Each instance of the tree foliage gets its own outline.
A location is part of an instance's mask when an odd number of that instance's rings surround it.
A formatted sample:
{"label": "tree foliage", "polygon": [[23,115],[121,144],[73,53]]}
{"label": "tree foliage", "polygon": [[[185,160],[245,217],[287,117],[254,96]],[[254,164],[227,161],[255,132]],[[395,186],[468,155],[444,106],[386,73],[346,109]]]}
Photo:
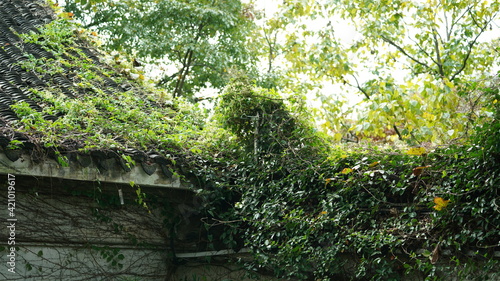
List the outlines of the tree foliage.
{"label": "tree foliage", "polygon": [[[344,85],[343,89],[351,93],[356,92],[364,98],[363,107],[355,124],[348,129],[358,133],[383,138],[389,130],[400,138],[415,142],[430,141],[438,142],[460,137],[468,133],[476,119],[476,115],[481,115],[482,97],[468,88],[471,81],[478,83],[487,76],[497,63],[492,45],[479,39],[491,28],[500,8],[498,1],[377,1],[332,1],[328,2],[308,1],[288,1],[283,4],[280,18],[283,29],[297,29],[295,33],[287,35],[284,57],[291,63],[290,73],[302,73],[308,75],[312,81],[327,80]],[[342,131],[338,116],[340,111],[345,111],[335,97],[322,97],[327,128],[336,132]],[[348,43],[342,38],[341,25],[351,26],[354,36]],[[317,22],[313,29],[307,22]]]}
{"label": "tree foliage", "polygon": [[205,0],[178,0],[144,1],[129,0],[125,1],[98,0],[94,1],[80,0],[69,1],[66,9],[73,12],[85,27],[100,30],[106,37],[106,46],[113,50],[124,50],[155,64],[166,61],[176,69],[172,72],[165,71],[160,83],[172,91],[174,96],[192,96],[197,90],[210,86],[220,89],[228,81],[227,72],[232,68],[244,69],[249,72],[253,71],[253,59],[245,45],[247,33],[252,30],[254,16],[250,6],[245,6],[238,0],[221,1]]}

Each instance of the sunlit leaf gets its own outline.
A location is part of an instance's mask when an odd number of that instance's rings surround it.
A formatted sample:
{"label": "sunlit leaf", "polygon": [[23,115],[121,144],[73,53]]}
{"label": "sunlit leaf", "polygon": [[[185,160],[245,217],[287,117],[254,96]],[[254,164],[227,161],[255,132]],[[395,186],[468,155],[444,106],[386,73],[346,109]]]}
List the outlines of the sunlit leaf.
{"label": "sunlit leaf", "polygon": [[413,175],[418,176],[422,174],[420,173],[422,173],[424,169],[431,167],[431,165],[426,165],[428,166],[420,166],[413,169]]}
{"label": "sunlit leaf", "polygon": [[334,140],[338,142],[342,140],[342,134],[340,133],[336,133],[334,136]]}
{"label": "sunlit leaf", "polygon": [[446,79],[445,78],[444,82],[446,85],[447,86],[450,88],[454,88],[454,84],[448,80]]}
{"label": "sunlit leaf", "polygon": [[410,148],[406,153],[406,154],[411,155],[422,155],[426,153],[426,149],[423,147],[412,147],[414,148]]}
{"label": "sunlit leaf", "polygon": [[434,200],[433,200],[436,205],[433,208],[438,211],[441,211],[442,209],[447,207],[450,201],[451,200],[444,200],[443,198],[439,197],[435,197]]}
{"label": "sunlit leaf", "polygon": [[343,174],[348,174],[352,172],[354,170],[350,168],[345,168],[340,172]]}

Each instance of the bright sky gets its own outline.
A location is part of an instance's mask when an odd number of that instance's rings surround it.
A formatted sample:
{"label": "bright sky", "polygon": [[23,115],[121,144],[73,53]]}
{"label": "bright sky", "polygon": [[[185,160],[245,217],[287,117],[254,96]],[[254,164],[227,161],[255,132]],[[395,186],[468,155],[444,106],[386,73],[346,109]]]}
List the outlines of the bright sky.
{"label": "bright sky", "polygon": [[[278,10],[279,5],[283,3],[284,0],[255,0],[255,6],[256,10],[260,10],[264,11],[265,17],[272,17]],[[341,20],[340,18],[336,20],[342,24],[335,30],[337,35],[341,38],[347,43],[353,41],[357,35],[353,26],[348,24],[347,22]],[[325,21],[320,25],[323,26],[327,22]],[[247,0],[243,0],[243,2],[250,2]]]}

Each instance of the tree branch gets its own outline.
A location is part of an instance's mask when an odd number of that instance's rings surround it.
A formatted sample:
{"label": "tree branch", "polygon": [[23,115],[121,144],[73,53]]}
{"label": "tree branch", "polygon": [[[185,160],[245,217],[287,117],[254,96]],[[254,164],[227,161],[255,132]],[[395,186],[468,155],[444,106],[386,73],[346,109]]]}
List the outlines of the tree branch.
{"label": "tree branch", "polygon": [[408,37],[418,48],[419,50],[425,54],[428,58],[432,60],[433,63],[438,64],[430,54],[419,44],[412,38]]}
{"label": "tree branch", "polygon": [[469,12],[471,17],[474,22],[480,29],[480,31],[473,40],[473,41],[468,44],[469,48],[460,68],[451,76],[450,81],[452,81],[465,69],[467,65],[467,61],[469,60],[471,53],[474,47],[477,43],[478,38],[482,35],[487,28],[488,26],[495,17],[497,14],[496,12],[489,20],[485,21],[485,24],[481,26],[476,20],[472,14],[469,8]]}
{"label": "tree branch", "polygon": [[397,124],[393,124],[393,128],[398,136],[399,140],[403,140],[403,138],[399,130],[396,125]]}
{"label": "tree branch", "polygon": [[181,73],[179,71],[169,76],[163,76],[158,83],[159,86],[167,84],[170,80],[171,80],[176,77]]}
{"label": "tree branch", "polygon": [[[357,80],[356,76],[352,74],[351,76],[353,77],[356,82],[356,86],[353,87],[355,87],[363,93],[368,100],[370,100],[370,96],[366,91],[366,90],[361,87],[358,80]],[[352,83],[351,86],[353,86]]]}
{"label": "tree branch", "polygon": [[[191,66],[194,60],[193,56],[194,52],[194,50],[190,48],[189,48],[184,55],[184,57],[182,63],[182,67],[180,71],[179,77],[175,87],[173,96],[174,98],[182,95],[183,91],[184,84],[188,74],[189,74]],[[206,25],[204,23],[200,23],[197,28],[197,32],[195,37],[193,40],[193,45],[197,43],[199,40],[202,34],[203,29]]]}
{"label": "tree branch", "polygon": [[443,8],[443,16],[445,23],[445,28],[446,38],[447,42],[450,41],[451,35],[451,30],[449,25],[448,18],[446,14],[446,12]]}
{"label": "tree branch", "polygon": [[431,67],[424,62],[422,62],[417,59],[408,53],[401,47],[395,43],[395,42],[388,38],[382,35],[381,34],[381,38],[387,43],[391,45],[401,52],[404,55],[416,63],[421,65],[429,69],[433,69]]}
{"label": "tree branch", "polygon": [[272,71],[272,64],[274,60],[275,56],[275,49],[278,31],[274,33],[274,38],[270,39],[270,34],[268,35],[267,31],[264,30],[264,37],[269,48],[268,61],[268,73],[271,73]]}
{"label": "tree branch", "polygon": [[193,55],[194,51],[190,49],[190,50],[187,51],[184,59],[183,66],[180,72],[178,80],[176,84],[176,85],[173,96],[174,98],[182,95],[183,91],[184,84],[188,74],[189,74],[191,63],[192,65]]}
{"label": "tree branch", "polygon": [[471,11],[472,6],[469,6],[461,15],[456,18],[453,17],[451,25],[447,35],[448,38],[451,38],[451,33],[452,33],[455,26],[465,15],[466,14]]}
{"label": "tree branch", "polygon": [[436,54],[436,64],[438,68],[438,71],[441,77],[442,78],[446,77],[445,76],[443,65],[439,48],[439,41],[437,35],[437,31],[433,26],[432,31],[432,32],[434,40],[434,47]]}

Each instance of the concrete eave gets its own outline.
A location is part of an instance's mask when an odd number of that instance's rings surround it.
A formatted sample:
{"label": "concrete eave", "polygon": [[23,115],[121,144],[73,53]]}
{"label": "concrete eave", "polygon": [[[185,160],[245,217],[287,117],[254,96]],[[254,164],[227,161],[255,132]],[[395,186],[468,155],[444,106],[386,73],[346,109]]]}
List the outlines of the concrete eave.
{"label": "concrete eave", "polygon": [[148,164],[148,169],[150,174],[146,173],[144,168],[140,162],[126,171],[113,158],[102,160],[106,162],[105,168],[93,159],[89,165],[84,167],[74,160],[68,162],[69,166],[65,168],[55,160],[50,158],[45,159],[38,163],[32,160],[30,154],[22,153],[18,159],[14,161],[8,158],[5,153],[0,152],[0,173],[26,176],[41,177],[48,177],[73,180],[113,183],[120,184],[129,184],[133,181],[136,185],[180,189],[187,190],[191,188],[191,184],[182,180],[173,173],[169,176],[165,174],[164,167],[156,163]]}

